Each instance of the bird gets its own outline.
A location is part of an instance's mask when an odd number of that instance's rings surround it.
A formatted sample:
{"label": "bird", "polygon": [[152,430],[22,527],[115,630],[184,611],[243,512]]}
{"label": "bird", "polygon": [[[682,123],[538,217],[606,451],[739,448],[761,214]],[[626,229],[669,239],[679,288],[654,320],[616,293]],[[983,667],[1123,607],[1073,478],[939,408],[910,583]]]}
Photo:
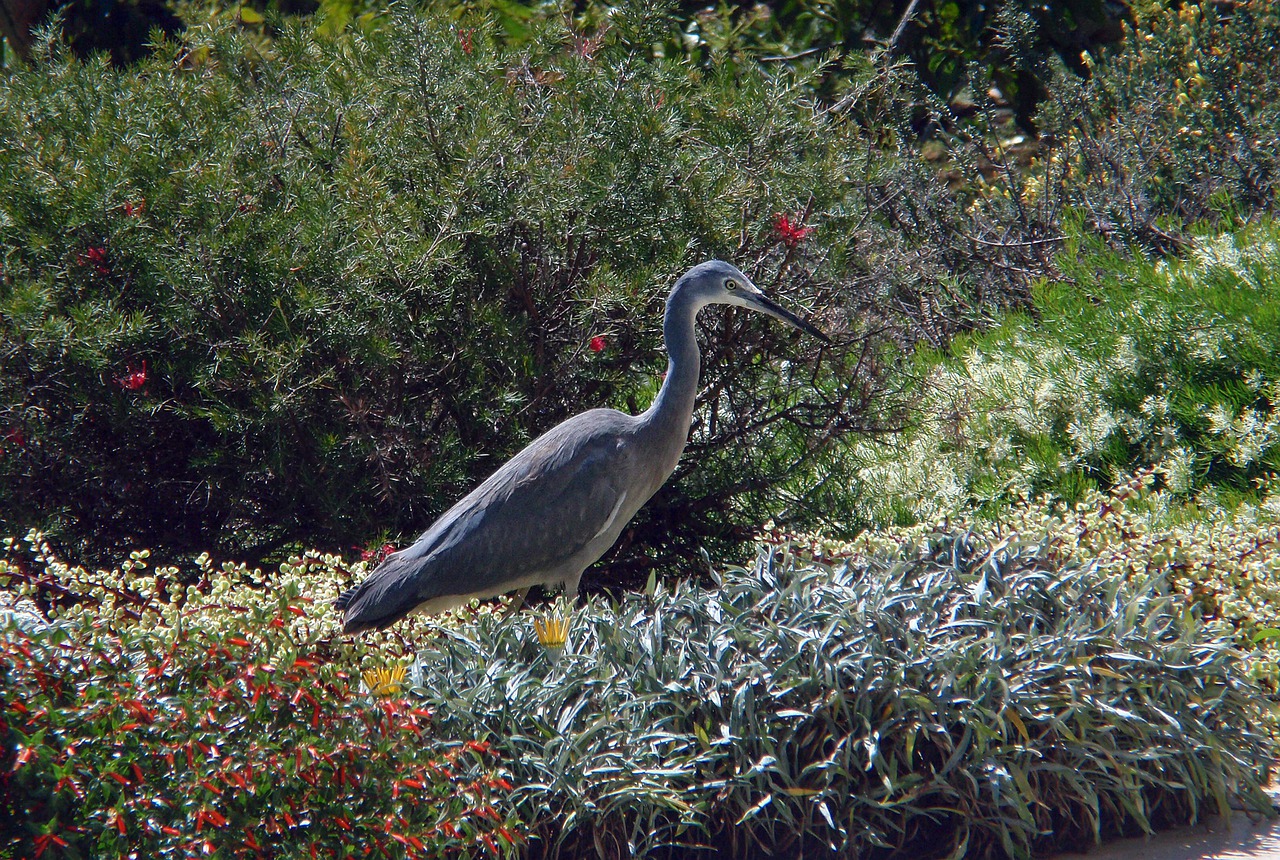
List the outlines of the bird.
{"label": "bird", "polygon": [[342,615],[342,630],[348,634],[387,627],[412,613],[438,613],[479,600],[517,591],[513,606],[519,607],[531,586],[562,587],[567,596],[575,595],[583,572],[611,547],[629,521],[674,472],[688,439],[699,382],[700,356],[694,321],[701,308],[717,303],[766,313],[828,344],[831,340],[813,325],[771,300],[733,264],[713,259],[694,266],[678,279],[667,297],[662,328],[668,356],[668,371],[653,404],[639,416],[601,407],[572,416],[538,437],[438,518],[412,545],[389,555],[359,584],[343,592],[333,604]]}

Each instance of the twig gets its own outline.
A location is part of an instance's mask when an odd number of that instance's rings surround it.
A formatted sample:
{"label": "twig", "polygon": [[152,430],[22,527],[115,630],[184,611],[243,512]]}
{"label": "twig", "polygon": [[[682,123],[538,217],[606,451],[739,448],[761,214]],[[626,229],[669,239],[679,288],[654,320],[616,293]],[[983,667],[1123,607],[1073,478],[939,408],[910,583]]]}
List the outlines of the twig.
{"label": "twig", "polygon": [[760,58],[760,62],[785,62],[797,60],[826,50],[832,47],[828,44],[823,44],[800,51],[792,54],[782,55],[765,56]]}
{"label": "twig", "polygon": [[966,240],[989,247],[1007,248],[1022,247],[1027,247],[1064,242],[1066,237],[1060,236],[1021,241],[1003,241],[999,242],[981,239],[962,232],[960,233]]}
{"label": "twig", "polygon": [[897,25],[894,32],[885,47],[884,52],[886,56],[892,55],[907,25],[914,16],[919,0],[911,0],[907,8],[904,12]]}

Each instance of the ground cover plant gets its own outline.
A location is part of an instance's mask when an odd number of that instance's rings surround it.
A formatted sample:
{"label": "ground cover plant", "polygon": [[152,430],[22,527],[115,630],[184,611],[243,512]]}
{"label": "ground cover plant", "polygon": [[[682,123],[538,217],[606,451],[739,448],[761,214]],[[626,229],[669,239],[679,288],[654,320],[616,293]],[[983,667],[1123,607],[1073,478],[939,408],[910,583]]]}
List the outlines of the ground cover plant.
{"label": "ground cover plant", "polygon": [[[765,546],[753,568],[728,570],[715,591],[685,582],[609,605],[595,600],[572,615],[566,654],[545,653],[529,627],[488,619],[433,641],[414,662],[418,695],[438,713],[444,730],[486,737],[500,749],[517,788],[511,797],[532,843],[551,856],[678,856],[699,846],[737,857],[834,850],[857,856],[1019,856],[1227,812],[1233,802],[1264,813],[1271,805],[1259,788],[1267,779],[1273,749],[1259,729],[1264,691],[1251,679],[1230,636],[1207,631],[1196,609],[1159,569],[1140,576],[1069,555],[1070,529],[1010,534],[995,543],[970,532],[936,533],[891,555],[854,555],[829,563],[795,555],[786,543]],[[464,668],[481,664],[486,671],[469,683]]]}
{"label": "ground cover plant", "polygon": [[[1280,513],[1268,504],[1193,511],[1146,473],[1069,507],[1024,499],[1001,518],[869,533],[851,543],[816,537],[771,536],[752,569],[727,569],[717,590],[686,582],[609,602],[597,597],[571,615],[566,652],[557,659],[540,644],[534,616],[506,619],[472,609],[444,626],[414,618],[393,632],[342,639],[327,603],[360,572],[334,557],[303,556],[268,574],[203,558],[193,569],[153,568],[143,552],[111,571],[64,565],[34,533],[0,568],[11,607],[2,637],[6,766],[0,807],[23,811],[10,844],[63,856],[136,844],[202,849],[204,842],[255,857],[251,843],[339,849],[356,829],[394,851],[416,852],[389,834],[415,837],[431,852],[496,847],[531,856],[607,856],[709,844],[738,855],[787,846],[933,849],[1014,856],[1197,818],[1239,801],[1260,811],[1268,804],[1256,791],[1273,761],[1266,697],[1275,690],[1275,630],[1280,629]],[[181,792],[202,800],[141,813],[137,805]],[[281,832],[246,829],[250,815],[284,820]],[[336,766],[363,783],[358,796],[336,776]],[[300,810],[328,810],[296,828]],[[243,798],[237,775],[259,790]],[[387,808],[406,818],[388,829]],[[382,794],[365,803],[375,778]]]}
{"label": "ground cover plant", "polygon": [[850,449],[861,464],[856,473],[877,491],[858,493],[866,519],[878,522],[931,522],[958,509],[976,508],[993,514],[1019,497],[1046,494],[1075,503],[1089,488],[1106,487],[1134,470],[1149,469],[1160,486],[1186,501],[1228,505],[1239,499],[1274,500],[1273,480],[1280,462],[1280,228],[1267,221],[1232,233],[1201,235],[1183,260],[1122,259],[1093,240],[1072,239],[1060,262],[1065,277],[1043,285],[1036,293],[1035,316],[1015,315],[989,333],[956,342],[946,354],[925,357],[915,427],[885,444],[857,443]]}
{"label": "ground cover plant", "polygon": [[375,659],[377,652],[350,645],[330,646],[335,623],[326,605],[303,593],[299,583],[338,582],[331,561],[302,560],[254,585],[248,572],[229,567],[188,591],[175,583],[173,569],[149,570],[141,553],[116,572],[73,571],[45,555],[37,584],[12,568],[0,574],[14,592],[57,601],[50,624],[38,612],[8,613],[0,630],[0,737],[4,738],[0,787],[0,853],[24,857],[351,857],[501,856],[519,842],[504,804],[510,785],[488,743],[440,738],[430,710],[404,696],[400,683],[361,672],[361,659]]}
{"label": "ground cover plant", "polygon": [[[965,523],[996,543],[1008,535],[1047,534],[1061,563],[1093,565],[1106,572],[1142,582],[1156,575],[1189,606],[1196,606],[1205,625],[1219,634],[1233,638],[1246,653],[1250,674],[1274,694],[1280,687],[1276,636],[1280,626],[1280,498],[1273,483],[1268,483],[1260,501],[1224,504],[1208,496],[1190,505],[1182,494],[1163,486],[1153,471],[1148,470],[1124,477],[1105,492],[1091,489],[1073,504],[1051,497],[1021,497],[993,515],[954,513],[944,521]],[[851,543],[823,537],[794,538],[821,557],[838,558],[861,553],[882,552],[929,535],[938,525],[918,525],[866,531]]]}

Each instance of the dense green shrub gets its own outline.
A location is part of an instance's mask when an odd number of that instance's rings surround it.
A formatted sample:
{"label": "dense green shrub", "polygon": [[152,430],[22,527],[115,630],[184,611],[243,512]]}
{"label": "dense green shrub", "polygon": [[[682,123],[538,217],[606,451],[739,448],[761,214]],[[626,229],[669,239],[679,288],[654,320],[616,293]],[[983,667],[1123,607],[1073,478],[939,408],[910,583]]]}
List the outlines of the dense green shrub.
{"label": "dense green shrub", "polygon": [[[1100,53],[1122,39],[1122,22],[1130,15],[1127,6],[1087,0],[1056,0],[1049,2],[946,0],[883,3],[866,0],[833,3],[828,0],[777,0],[767,3],[724,3],[715,13],[704,4],[687,1],[680,3],[679,25],[687,48],[705,56],[715,49],[737,51],[766,62],[811,62],[834,50],[846,56],[872,55],[882,60],[902,60],[912,66],[912,74],[950,108],[956,120],[973,115],[977,98],[993,85],[1025,134],[1033,130],[1032,116],[1056,77],[1048,60],[1053,57],[1080,74],[1088,74],[1080,52]],[[843,81],[834,73],[825,82],[833,92]]]}
{"label": "dense green shrub", "polygon": [[1088,81],[1060,74],[1040,121],[1055,139],[1047,170],[1047,181],[1061,186],[1065,201],[1088,215],[1091,228],[1121,245],[1135,241],[1167,252],[1179,245],[1176,233],[1185,225],[1209,218],[1230,223],[1275,210],[1278,179],[1275,140],[1280,139],[1280,59],[1271,48],[1280,38],[1280,12],[1269,0],[1252,0],[1227,6],[1211,3],[1153,4],[1135,7],[1137,17],[1120,51],[1100,57]]}
{"label": "dense green shrub", "polygon": [[[708,315],[707,406],[685,467],[700,476],[665,495],[638,528],[640,547],[671,531],[689,554],[698,540],[741,540],[777,504],[775,484],[810,470],[840,432],[879,424],[876,366],[900,325],[855,314],[877,291],[850,281],[850,230],[861,214],[854,177],[865,172],[856,129],[800,100],[805,79],[744,68],[700,71],[679,59],[655,60],[643,48],[665,19],[620,12],[597,40],[550,20],[519,51],[498,46],[485,20],[400,12],[387,25],[331,40],[294,26],[260,49],[224,32],[198,33],[130,73],[56,56],[11,75],[0,95],[0,302],[0,426],[7,438],[0,468],[0,526],[18,534],[34,523],[77,552],[142,544],[167,553],[205,549],[257,558],[298,543],[338,548],[415,530],[534,435],[585,405],[643,409],[660,379],[661,300],[683,267],[712,256],[734,258],[793,304],[811,304],[850,347],[824,353],[764,320]],[[784,225],[816,227],[810,238]]]}
{"label": "dense green shrub", "polygon": [[[487,743],[440,740],[432,713],[389,688],[374,697],[360,687],[360,675],[348,661],[336,661],[326,639],[334,625],[300,595],[297,583],[238,597],[220,587],[210,600],[182,601],[177,613],[155,611],[173,605],[137,584],[158,577],[118,577],[98,574],[94,591],[113,591],[121,602],[105,605],[89,593],[90,611],[58,613],[52,625],[8,623],[0,632],[0,732],[10,731],[0,759],[5,766],[0,796],[0,852],[7,856],[88,858],[136,856],[434,857],[508,853],[521,837],[501,808],[509,788]],[[172,585],[166,572],[159,574],[160,592]],[[75,580],[46,578],[46,587]]]}
{"label": "dense green shrub", "polygon": [[1017,498],[1045,493],[1074,502],[1090,487],[1106,486],[1137,469],[1153,469],[1162,486],[1184,500],[1275,499],[1274,477],[1280,467],[1280,226],[1270,221],[1232,234],[1201,236],[1185,261],[1157,262],[1127,259],[1108,250],[1097,240],[1071,239],[1061,259],[1065,279],[1044,285],[1036,294],[1037,317],[1016,316],[986,335],[957,342],[948,354],[927,360],[916,426],[887,444],[857,444],[850,449],[861,481],[876,491],[859,493],[865,518],[874,522],[931,521],[971,506],[993,513]]}
{"label": "dense green shrub", "polygon": [[513,774],[513,803],[532,843],[558,856],[674,855],[705,846],[739,858],[834,849],[855,856],[1016,856],[1228,811],[1234,801],[1263,813],[1271,804],[1258,786],[1266,780],[1272,750],[1254,727],[1262,699],[1230,642],[1202,629],[1197,612],[1158,575],[1136,579],[1086,563],[1062,563],[1057,540],[1014,533],[995,544],[963,533],[937,535],[898,556],[860,556],[832,565],[800,559],[783,546],[765,546],[753,570],[728,570],[714,592],[684,582],[610,605],[594,600],[572,615],[567,652],[556,661],[543,652],[528,625],[487,619],[432,642],[415,661],[418,696],[437,713],[443,732],[491,739]]}
{"label": "dense green shrub", "polygon": [[[709,314],[706,386],[688,455],[675,478],[628,531],[613,567],[615,581],[641,582],[654,562],[733,553],[768,515],[846,533],[863,523],[867,504],[838,440],[899,427],[901,413],[884,379],[903,345],[947,346],[956,332],[987,324],[1000,309],[1027,304],[1036,279],[1057,274],[1066,221],[1084,216],[1091,230],[1165,249],[1184,247],[1181,220],[1215,213],[1247,218],[1272,206],[1266,147],[1241,143],[1275,138],[1271,75],[1266,8],[1246,3],[1218,28],[1213,12],[1144,12],[1121,52],[1101,56],[1087,85],[1063,84],[1041,118],[1046,140],[1020,143],[975,86],[983,125],[962,128],[945,102],[921,92],[900,67],[817,63],[807,70],[743,61],[730,42],[705,41],[696,62],[650,49],[668,37],[672,21],[638,3],[605,17],[532,16],[515,48],[495,20],[454,8],[394,13],[335,38],[287,24],[273,39],[252,41],[202,29],[127,73],[54,55],[8,74],[0,102],[0,432],[0,531],[19,535],[36,524],[71,553],[106,560],[124,546],[273,560],[302,545],[336,550],[411,534],[535,434],[587,404],[643,409],[661,373],[659,314],[663,291],[686,264],[711,256],[731,257],[784,297],[815,308],[843,346],[824,353],[765,321]],[[921,122],[940,132],[926,161],[912,142]],[[1190,66],[1200,45],[1210,46],[1200,77],[1175,77],[1174,65]],[[1199,103],[1161,87],[1202,89]]]}
{"label": "dense green shrub", "polygon": [[[1270,48],[1280,36],[1280,16],[1267,0],[1232,4],[1166,3],[1134,4],[1124,40],[1116,47],[1089,46],[1074,64],[1053,60],[1034,77],[1050,81],[1031,134],[996,93],[1000,80],[975,67],[968,71],[972,116],[909,86],[892,95],[884,116],[909,146],[914,139],[907,129],[925,129],[930,139],[918,149],[944,172],[951,184],[947,194],[921,193],[920,182],[907,182],[910,194],[886,193],[876,211],[905,230],[914,226],[924,240],[951,253],[922,255],[950,258],[954,273],[976,264],[1023,272],[1031,279],[1059,274],[1055,252],[1080,219],[1117,249],[1170,255],[1188,250],[1188,234],[1205,220],[1227,229],[1276,211],[1277,169],[1272,141],[1280,138],[1280,60]],[[1029,31],[1015,16],[1002,25],[1002,46],[1017,56]],[[958,196],[981,207],[985,216],[966,223],[956,216],[948,198]],[[1030,68],[1042,65],[1044,56],[1025,58]],[[838,106],[858,100],[856,87]],[[870,103],[883,95],[872,87]],[[887,123],[871,121],[877,131]]]}
{"label": "dense green shrub", "polygon": [[[1083,52],[1084,77],[1059,65],[1036,121],[1040,137],[1014,146],[957,129],[957,158],[974,149],[992,159],[986,174],[997,181],[989,193],[1014,197],[1016,222],[1035,221],[1050,226],[1081,219],[1118,249],[1137,245],[1162,255],[1188,250],[1184,232],[1206,219],[1229,228],[1276,209],[1275,139],[1280,136],[1280,61],[1270,49],[1280,35],[1280,16],[1267,0],[1235,4],[1164,3],[1136,4],[1122,44],[1114,49]],[[989,114],[992,103],[981,99]]]}
{"label": "dense green shrub", "polygon": [[[922,79],[944,98],[965,102],[964,91],[975,68],[995,79],[1026,121],[1045,92],[1050,74],[1045,58],[1053,54],[1084,71],[1078,54],[1118,41],[1126,8],[1092,0],[1055,0],[1051,2],[952,0],[832,3],[828,0],[780,0],[718,4],[683,0],[662,5],[669,24],[664,30],[663,50],[703,60],[726,51],[772,62],[813,61],[833,51],[853,56],[887,49],[912,61]],[[146,51],[151,26],[173,33],[179,24],[175,11],[188,23],[202,23],[214,18],[237,20],[241,25],[271,34],[280,15],[314,13],[323,31],[337,33],[352,25],[366,26],[387,12],[387,0],[254,0],[243,4],[216,0],[127,0],[113,4],[106,14],[87,0],[61,4],[62,35],[83,59],[95,51],[109,51],[114,62],[130,63]],[[464,6],[491,15],[504,41],[519,45],[548,17],[570,14],[587,23],[609,17],[608,4],[579,2],[572,6],[541,0],[474,0]]]}

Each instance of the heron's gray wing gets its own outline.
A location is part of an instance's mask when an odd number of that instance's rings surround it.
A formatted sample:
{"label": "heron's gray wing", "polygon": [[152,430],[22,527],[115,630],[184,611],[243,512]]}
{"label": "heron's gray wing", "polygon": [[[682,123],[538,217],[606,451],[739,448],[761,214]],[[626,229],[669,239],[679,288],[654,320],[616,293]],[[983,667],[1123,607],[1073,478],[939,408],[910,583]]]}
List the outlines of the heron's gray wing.
{"label": "heron's gray wing", "polygon": [[593,410],[570,419],[537,439],[438,519],[413,545],[388,557],[363,583],[340,598],[337,608],[346,610],[344,626],[349,630],[390,624],[420,603],[440,596],[503,592],[517,586],[512,584],[529,575],[552,573],[568,563],[620,516],[631,490],[634,494],[641,465],[626,424],[630,417],[609,410]]}
{"label": "heron's gray wing", "polygon": [[419,596],[425,600],[439,595],[472,593],[501,587],[531,573],[553,572],[583,550],[615,520],[633,488],[638,456],[628,444],[631,438],[613,419],[625,417],[598,409],[569,420],[533,442],[439,520],[406,554],[421,547],[426,562]]}

